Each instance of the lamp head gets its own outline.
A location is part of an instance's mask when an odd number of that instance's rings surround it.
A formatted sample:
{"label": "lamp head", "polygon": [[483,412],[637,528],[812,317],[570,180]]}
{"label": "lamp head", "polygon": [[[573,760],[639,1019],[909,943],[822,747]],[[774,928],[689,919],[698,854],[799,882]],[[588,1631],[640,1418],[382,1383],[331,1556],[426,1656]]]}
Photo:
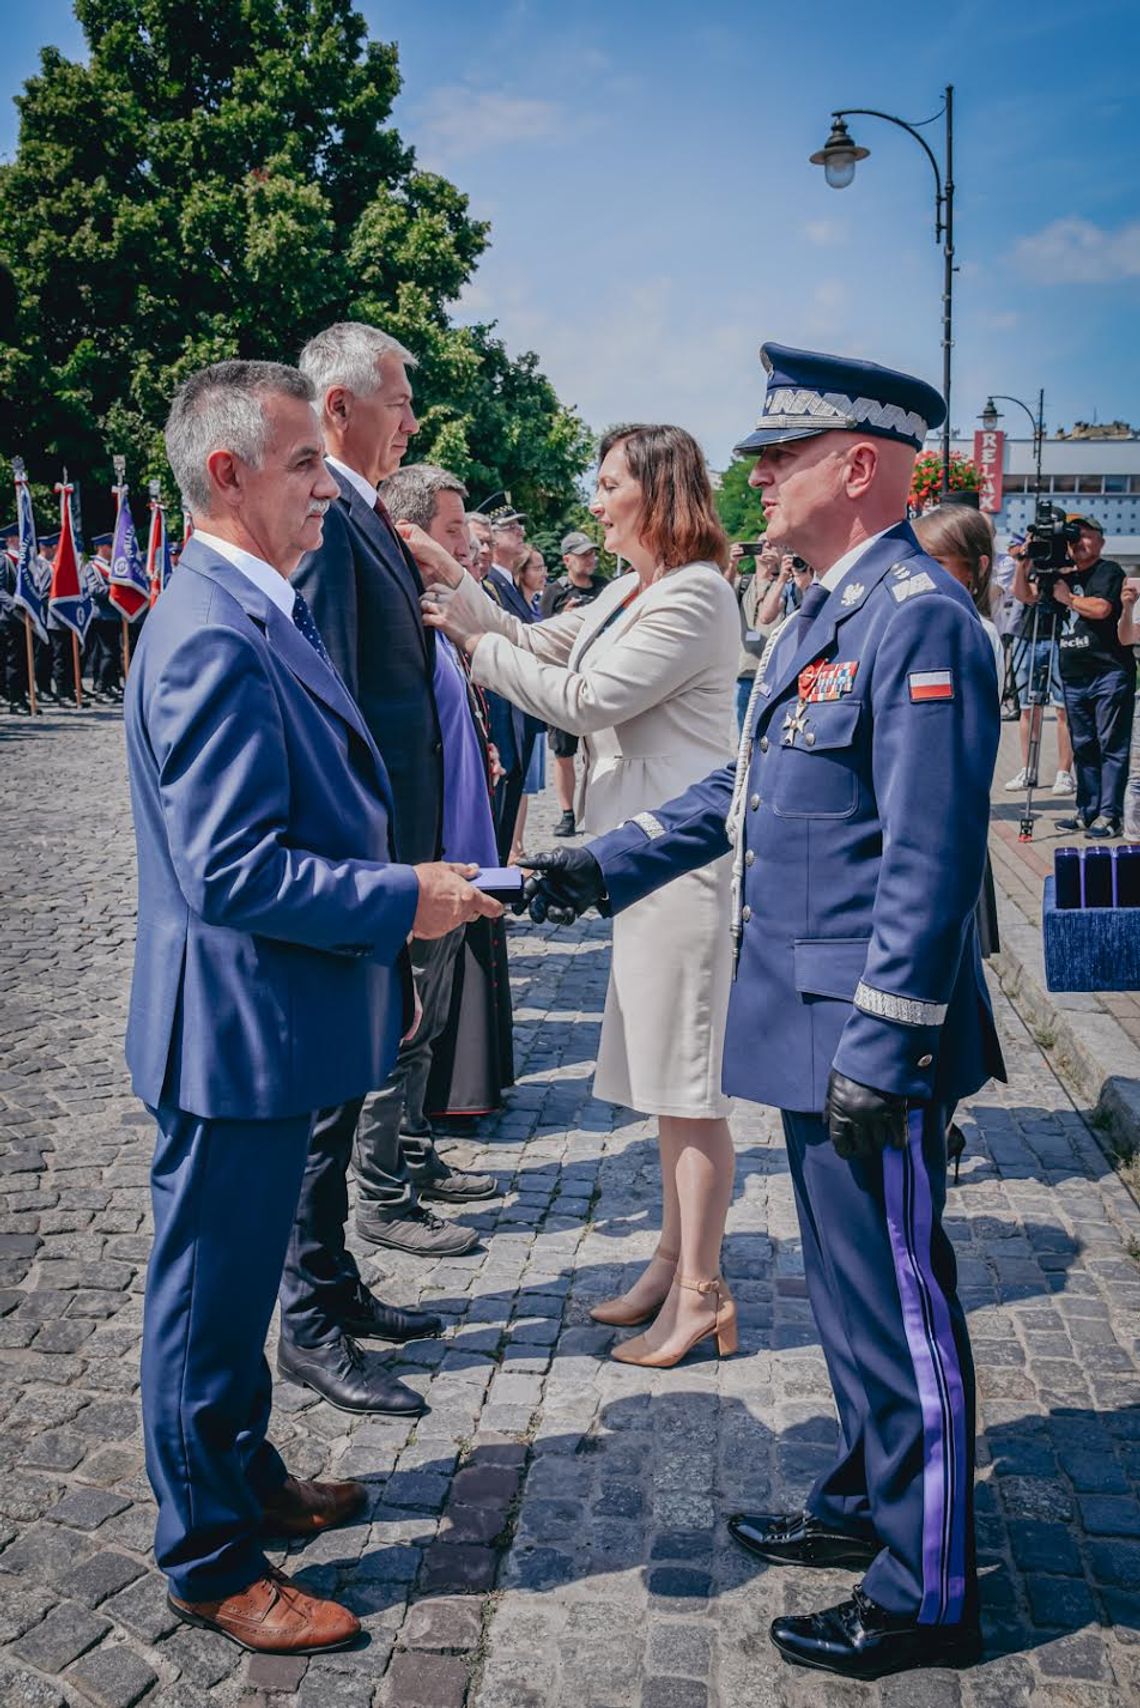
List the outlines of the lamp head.
{"label": "lamp head", "polygon": [[992,397],[989,397],[979,418],[986,432],[994,431],[1001,416]]}
{"label": "lamp head", "polygon": [[824,147],[809,158],[811,163],[823,166],[827,183],[833,188],[842,189],[852,183],[857,162],[869,156],[870,150],[856,145],[850,135],[843,119],[839,114],[834,114],[831,132]]}

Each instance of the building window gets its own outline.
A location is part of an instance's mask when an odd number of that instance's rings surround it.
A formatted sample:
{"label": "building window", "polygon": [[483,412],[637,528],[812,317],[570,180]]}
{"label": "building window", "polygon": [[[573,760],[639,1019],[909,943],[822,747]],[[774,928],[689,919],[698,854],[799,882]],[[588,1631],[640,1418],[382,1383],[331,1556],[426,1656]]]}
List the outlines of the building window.
{"label": "building window", "polygon": [[1051,484],[1051,490],[1056,493],[1071,493],[1077,490],[1076,476],[1057,474],[1052,477]]}
{"label": "building window", "polygon": [[1128,478],[1128,485],[1127,490],[1133,494],[1140,494],[1140,475],[1133,475]]}
{"label": "building window", "polygon": [[1100,494],[1103,490],[1103,476],[1091,475],[1083,475],[1079,477],[1077,491],[1083,494]]}
{"label": "building window", "polygon": [[1104,480],[1104,492],[1110,494],[1120,494],[1129,492],[1129,477],[1124,475],[1105,475]]}

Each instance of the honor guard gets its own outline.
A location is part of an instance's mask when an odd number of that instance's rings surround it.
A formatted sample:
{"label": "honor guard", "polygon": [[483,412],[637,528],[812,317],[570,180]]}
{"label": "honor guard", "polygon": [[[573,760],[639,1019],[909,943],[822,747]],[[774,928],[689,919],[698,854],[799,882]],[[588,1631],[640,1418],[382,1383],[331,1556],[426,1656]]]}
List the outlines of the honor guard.
{"label": "honor guard", "polygon": [[92,538],[95,554],[84,566],[85,582],[92,601],[93,615],[86,641],[86,662],[91,674],[93,698],[109,703],[117,703],[122,701],[121,616],[110,599],[113,534],[105,533]]}
{"label": "honor guard", "polygon": [[56,532],[39,538],[40,549],[34,567],[34,576],[44,607],[47,640],[36,642],[36,672],[37,692],[44,700],[57,705],[76,703],[71,632],[53,613],[50,604],[53,564],[50,554],[58,543],[60,535]]}
{"label": "honor guard", "polygon": [[879,366],[767,344],[760,352],[768,383],[760,421],[735,449],[757,458],[750,480],[763,496],[769,531],[816,565],[821,578],[770,642],[757,674],[736,763],[584,848],[539,855],[528,887],[532,916],[565,920],[592,904],[615,913],[676,876],[734,850],[736,962],[723,1063],[724,1091],[781,1109],[811,1302],[835,1394],[840,1430],[836,1457],[796,1513],[739,1514],[729,1522],[734,1539],[769,1563],[865,1568],[853,1597],[818,1614],[777,1618],[770,1635],[788,1661],[858,1677],[971,1659],[980,1651],[973,1523],[974,1373],[951,1245],[944,1231],[946,1108],[1004,1071],[976,940],[974,912],[982,881],[999,717],[993,651],[967,593],[922,550],[904,515],[915,454],[946,413],[941,396],[921,380]]}
{"label": "honor guard", "polygon": [[14,602],[19,556],[19,523],[12,523],[2,531],[3,552],[0,556],[0,695],[6,701],[9,713],[28,713],[30,709],[27,695],[25,639],[22,613]]}

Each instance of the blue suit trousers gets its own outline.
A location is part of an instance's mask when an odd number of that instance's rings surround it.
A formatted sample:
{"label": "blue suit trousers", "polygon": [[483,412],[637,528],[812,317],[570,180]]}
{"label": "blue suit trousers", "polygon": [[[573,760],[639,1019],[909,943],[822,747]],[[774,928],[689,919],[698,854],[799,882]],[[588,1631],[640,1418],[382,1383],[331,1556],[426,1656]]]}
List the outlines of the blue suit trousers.
{"label": "blue suit trousers", "polygon": [[864,1580],[865,1592],[884,1608],[926,1624],[953,1624],[977,1614],[973,1502],[975,1387],[966,1322],[956,1294],[955,1255],[941,1224],[945,1200],[945,1111],[938,1105],[912,1106],[906,1147],[869,1159],[844,1160],[837,1155],[819,1116],[785,1112],[783,1120],[799,1218],[808,1291],[838,1407],[841,1438],[837,1458],[806,1499],[807,1510],[843,1531],[882,1545]]}
{"label": "blue suit trousers", "polygon": [[1077,788],[1077,813],[1089,824],[1101,815],[1121,820],[1128,774],[1135,691],[1135,676],[1122,670],[1107,670],[1087,682],[1066,682],[1062,685],[1073,746]]}
{"label": "blue suit trousers", "polygon": [[264,1351],[309,1147],[311,1115],[268,1121],[203,1119],[166,1104],[153,1111],[159,1128],[151,1176],[154,1234],[144,1307],[141,1388],[147,1471],[159,1507],[154,1554],[175,1595],[190,1601],[214,1600],[241,1591],[267,1568],[258,1540],[263,1501],[286,1478],[285,1466],[266,1438],[271,1402],[271,1378]]}

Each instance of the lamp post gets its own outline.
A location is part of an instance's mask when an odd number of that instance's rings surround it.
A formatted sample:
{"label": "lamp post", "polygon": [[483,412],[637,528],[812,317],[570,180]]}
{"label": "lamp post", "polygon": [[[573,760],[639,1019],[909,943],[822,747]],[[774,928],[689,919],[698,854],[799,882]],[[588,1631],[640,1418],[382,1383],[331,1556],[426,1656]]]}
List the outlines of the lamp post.
{"label": "lamp post", "polygon": [[985,431],[993,431],[1002,417],[996,406],[996,400],[1014,403],[1024,411],[1031,423],[1035,465],[1035,502],[1039,501],[1042,487],[1042,470],[1043,442],[1045,434],[1044,417],[1044,392],[1041,388],[1038,395],[1038,410],[1035,418],[1028,405],[1018,398],[1005,394],[991,394],[979,418]]}
{"label": "lamp post", "polygon": [[[950,417],[952,329],[952,298],[954,267],[953,213],[954,209],[953,158],[953,85],[946,86],[943,109],[917,126],[896,116],[873,109],[835,109],[832,129],[825,146],[810,157],[811,163],[823,166],[828,185],[836,189],[846,188],[853,180],[857,163],[869,156],[870,151],[855,144],[844,120],[851,116],[869,116],[884,120],[907,132],[920,144],[929,161],[935,176],[935,241],[943,245],[944,269],[942,326],[943,378],[942,390],[947,412],[942,434],[942,495],[949,493],[951,425]],[[941,170],[935,154],[919,129],[945,119],[945,173]]]}

